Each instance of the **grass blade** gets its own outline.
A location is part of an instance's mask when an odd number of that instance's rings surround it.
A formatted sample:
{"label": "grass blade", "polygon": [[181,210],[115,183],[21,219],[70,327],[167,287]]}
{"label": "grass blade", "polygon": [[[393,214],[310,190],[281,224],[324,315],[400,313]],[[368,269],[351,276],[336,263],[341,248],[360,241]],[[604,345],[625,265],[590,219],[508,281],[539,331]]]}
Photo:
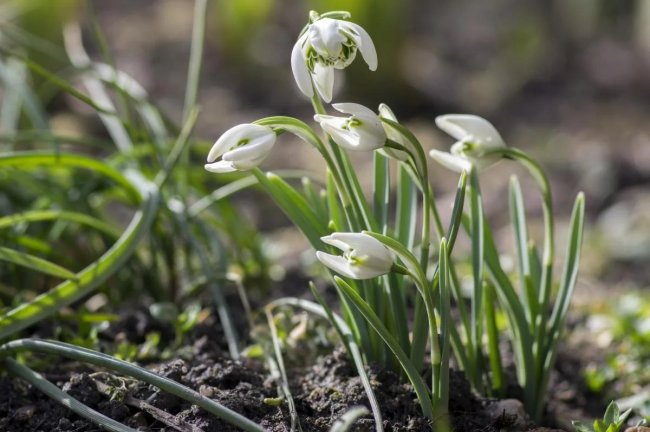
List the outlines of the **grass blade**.
{"label": "grass blade", "polygon": [[0,261],[4,261],[49,275],[63,279],[76,279],[76,274],[73,272],[59,265],[39,257],[12,249],[4,247],[0,247]]}
{"label": "grass blade", "polygon": [[374,157],[373,210],[374,216],[383,234],[387,234],[389,195],[390,172],[389,169],[388,158],[377,151],[373,153]]}
{"label": "grass blade", "polygon": [[6,356],[16,352],[22,352],[26,351],[57,355],[92,364],[132,377],[150,384],[200,407],[226,421],[248,432],[263,432],[262,428],[250,420],[191,389],[168,378],[163,377],[136,365],[123,361],[102,353],[73,345],[55,341],[35,339],[20,339],[6,343],[0,347],[0,356]]}
{"label": "grass blade", "polygon": [[126,426],[90,408],[76,399],[61,390],[55,385],[51,383],[40,374],[19,363],[11,358],[4,358],[4,364],[7,371],[23,379],[39,390],[51,398],[80,416],[89,420],[109,431],[120,432],[135,432],[136,430]]}
{"label": "grass blade", "polygon": [[43,166],[62,167],[73,167],[86,169],[102,175],[111,179],[125,191],[133,203],[140,203],[142,198],[138,189],[134,184],[133,179],[129,179],[121,172],[101,161],[88,157],[71,153],[61,153],[34,151],[26,151],[22,152],[0,153],[0,167],[7,166],[15,166],[21,169],[29,167]]}
{"label": "grass blade", "polygon": [[0,230],[22,223],[38,222],[55,220],[56,221],[67,221],[90,227],[102,233],[114,238],[119,238],[119,232],[113,227],[99,219],[93,217],[82,213],[68,211],[50,210],[35,210],[11,215],[0,218]]}
{"label": "grass blade", "polygon": [[70,304],[86,295],[102,283],[124,264],[131,257],[140,241],[147,233],[157,211],[159,200],[157,190],[153,190],[146,198],[141,208],[134,216],[131,222],[117,242],[103,255],[96,261],[77,274],[75,280],[67,280],[46,293],[40,295],[31,301],[23,304],[7,312],[0,317],[0,339],[4,339],[38,321],[56,312],[62,307]]}
{"label": "grass blade", "polygon": [[366,415],[370,413],[365,407],[361,406],[356,406],[358,407],[353,407],[344,413],[341,417],[336,420],[328,432],[345,432],[349,431],[357,420]]}
{"label": "grass blade", "polygon": [[510,210],[513,227],[515,243],[515,249],[517,253],[519,268],[519,273],[521,289],[524,304],[527,306],[526,311],[529,322],[533,323],[533,321],[539,308],[536,303],[538,294],[534,293],[530,299],[532,284],[539,284],[539,281],[532,282],[531,277],[531,267],[528,250],[528,239],[526,217],[521,188],[518,180],[516,176],[512,176],[510,180]]}
{"label": "grass blade", "polygon": [[472,167],[470,174],[471,189],[470,190],[470,208],[472,229],[471,234],[472,254],[473,288],[471,302],[471,341],[470,346],[473,363],[472,378],[474,388],[481,392],[483,387],[482,382],[482,340],[483,332],[482,328],[483,316],[483,279],[484,249],[484,234],[483,229],[485,225],[477,168]]}

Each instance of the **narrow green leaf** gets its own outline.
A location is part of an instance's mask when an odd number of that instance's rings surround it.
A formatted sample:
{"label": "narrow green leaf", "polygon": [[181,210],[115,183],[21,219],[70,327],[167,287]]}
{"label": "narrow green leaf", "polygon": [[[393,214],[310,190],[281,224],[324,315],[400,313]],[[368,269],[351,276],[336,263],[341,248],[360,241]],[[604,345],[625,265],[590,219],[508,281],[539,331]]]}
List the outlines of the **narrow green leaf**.
{"label": "narrow green leaf", "polygon": [[35,210],[11,215],[0,218],[0,230],[22,223],[40,222],[53,220],[60,221],[67,221],[77,223],[81,225],[85,225],[110,236],[115,238],[119,237],[119,231],[101,220],[85,214],[76,212],[55,210]]}
{"label": "narrow green leaf", "polygon": [[450,338],[451,328],[453,324],[451,320],[451,314],[450,276],[447,243],[445,237],[440,242],[438,271],[439,279],[439,298],[438,305],[441,323],[440,325],[441,343],[441,357],[439,377],[439,385],[437,398],[439,399],[440,405],[445,412],[447,411],[449,402],[449,383],[449,365],[451,350]]}
{"label": "narrow green leaf", "polygon": [[496,320],[496,311],[497,305],[493,286],[489,283],[487,283],[484,290],[484,302],[486,325],[488,341],[488,353],[491,371],[491,387],[496,397],[505,397],[506,383],[504,379],[503,366],[499,344],[499,333]]}
{"label": "narrow green leaf", "polygon": [[620,415],[620,410],[616,402],[612,401],[608,406],[604,415],[603,419],[604,423],[608,426],[617,422]]}
{"label": "narrow green leaf", "polygon": [[527,316],[529,321],[533,323],[539,308],[537,303],[538,297],[537,292],[534,292],[534,296],[530,298],[531,291],[534,285],[539,285],[539,281],[532,281],[531,265],[529,259],[527,224],[522,192],[519,182],[516,176],[512,176],[510,180],[510,211],[518,263],[521,292],[526,309]]}
{"label": "narrow green leaf", "polygon": [[541,352],[544,356],[539,374],[540,378],[538,383],[533,416],[538,419],[542,414],[546,389],[557,354],[557,346],[577,279],[581,250],[584,225],[585,199],[583,193],[579,193],[573,207],[569,231],[569,242],[567,247],[566,260],[558,294],[549,323],[551,327],[543,333],[546,341],[545,348]]}
{"label": "narrow green leaf", "polygon": [[7,166],[14,166],[21,169],[40,166],[63,167],[71,167],[87,169],[94,172],[109,178],[122,188],[134,203],[141,203],[141,195],[137,187],[135,187],[132,179],[128,179],[124,174],[107,164],[101,161],[88,157],[71,153],[32,151],[22,152],[0,153],[0,167]]}
{"label": "narrow green leaf", "polygon": [[475,388],[480,391],[482,390],[482,343],[483,331],[482,327],[483,319],[483,274],[484,252],[484,234],[483,229],[485,225],[477,168],[472,167],[470,174],[471,187],[470,192],[470,208],[472,229],[471,234],[472,254],[473,288],[471,302],[471,342],[472,356],[475,362],[474,376],[472,378],[472,382]]}
{"label": "narrow green leaf", "polygon": [[136,432],[136,430],[126,426],[90,408],[65,392],[61,390],[55,385],[51,383],[41,375],[14,360],[10,358],[4,358],[4,364],[7,371],[25,380],[49,397],[80,416],[85,418],[99,425],[106,430],[116,432]]}
{"label": "narrow green leaf", "polygon": [[188,75],[186,83],[183,116],[183,123],[185,123],[191,111],[195,109],[199,85],[201,65],[202,63],[206,21],[207,15],[207,0],[195,0],[194,7],[191,45],[190,56],[188,67]]}
{"label": "narrow green leaf", "polygon": [[346,432],[352,429],[355,422],[360,418],[370,413],[364,406],[357,406],[349,409],[340,417],[333,423],[331,428],[329,432]]}
{"label": "narrow green leaf", "polygon": [[329,219],[329,215],[327,209],[323,204],[323,201],[320,194],[309,177],[302,177],[301,180],[303,188],[303,193],[308,203],[313,210],[319,220],[321,225],[327,225]]}
{"label": "narrow green leaf", "polygon": [[329,213],[329,220],[331,224],[331,230],[335,232],[342,232],[350,230],[346,226],[343,212],[339,203],[339,198],[333,176],[332,172],[328,169],[327,174],[327,178],[326,195]]}
{"label": "narrow green leaf", "polygon": [[82,362],[96,365],[139,380],[152,385],[202,408],[227,422],[248,432],[264,432],[263,428],[247,418],[193,390],[168,378],[158,375],[146,369],[131,363],[120,360],[100,352],[57,341],[34,339],[17,339],[0,346],[0,357],[5,357],[17,352],[36,352],[61,356]]}
{"label": "narrow green leaf", "polygon": [[374,159],[373,208],[374,215],[383,234],[386,234],[388,229],[388,214],[390,183],[389,159],[376,150],[373,154]]}
{"label": "narrow green leaf", "polygon": [[0,261],[5,261],[45,274],[57,277],[63,279],[74,279],[77,277],[75,273],[61,266],[39,257],[4,247],[0,247]]}
{"label": "narrow green leaf", "polygon": [[448,244],[448,248],[450,255],[453,250],[458,232],[462,224],[462,219],[467,181],[467,173],[463,171],[460,177],[453,207],[450,225],[447,231]]}
{"label": "narrow green leaf", "polygon": [[300,422],[297,412],[295,402],[292,395],[284,362],[282,354],[281,344],[278,335],[274,317],[271,308],[267,306],[265,309],[267,320],[271,335],[271,340],[275,357],[275,362],[279,371],[281,380],[280,387],[282,393],[287,403],[291,420],[291,432],[297,430],[302,432],[302,428]]}
{"label": "narrow green leaf", "polygon": [[316,216],[303,197],[287,183],[279,177],[271,173],[266,175],[256,168],[253,172],[259,182],[268,192],[274,200],[291,220],[300,228],[315,249],[320,249],[322,246],[321,237],[327,234],[326,228],[318,220]]}
{"label": "narrow green leaf", "polygon": [[151,189],[151,194],[145,197],[142,207],[135,215],[123,234],[109,250],[97,260],[77,274],[75,280],[67,280],[46,293],[40,295],[31,301],[23,304],[7,312],[0,317],[0,339],[4,339],[38,321],[56,312],[62,307],[70,304],[86,295],[102,283],[124,264],[131,257],[140,241],[147,233],[158,208],[159,197],[156,189]]}
{"label": "narrow green leaf", "polygon": [[396,230],[395,234],[398,241],[409,249],[412,249],[415,243],[415,239],[417,220],[417,188],[406,167],[400,164],[398,172],[398,187],[396,209]]}
{"label": "narrow green leaf", "polygon": [[0,53],[4,54],[7,57],[12,57],[17,59],[24,63],[30,70],[32,72],[42,77],[55,86],[71,96],[86,104],[98,112],[105,113],[111,115],[116,115],[116,113],[98,105],[89,97],[73,87],[63,79],[53,74],[41,66],[26,57],[10,51],[0,46]]}

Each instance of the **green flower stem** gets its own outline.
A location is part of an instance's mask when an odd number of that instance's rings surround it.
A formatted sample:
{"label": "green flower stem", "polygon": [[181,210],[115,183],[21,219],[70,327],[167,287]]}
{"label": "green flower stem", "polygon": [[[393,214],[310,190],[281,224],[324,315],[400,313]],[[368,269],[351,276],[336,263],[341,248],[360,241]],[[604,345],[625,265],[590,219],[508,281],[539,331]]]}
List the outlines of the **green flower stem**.
{"label": "green flower stem", "polygon": [[483,274],[484,252],[484,236],[483,232],[484,218],[478,173],[475,167],[472,167],[470,174],[470,207],[472,230],[472,234],[471,238],[472,248],[473,288],[471,303],[471,333],[470,346],[471,358],[474,362],[472,381],[473,387],[483,394],[483,384],[482,377],[483,373],[482,348],[482,341],[483,331],[482,327],[484,310],[483,305]]}
{"label": "green flower stem", "polygon": [[[376,222],[370,216],[370,208],[361,189],[354,171],[348,157],[336,143],[330,137],[328,140],[330,149],[336,162],[336,168],[334,175],[339,177],[344,188],[340,192],[344,190],[349,196],[357,218],[356,222],[363,221],[362,227],[357,227],[353,226],[352,229],[356,231],[363,228],[368,229],[377,230]],[[316,114],[323,115],[327,113],[317,92],[316,91],[311,99],[312,105]]]}
{"label": "green flower stem", "polygon": [[533,347],[537,377],[543,376],[544,372],[548,331],[547,326],[552,280],[552,272],[554,256],[554,227],[552,207],[552,198],[550,184],[546,175],[540,165],[526,153],[518,149],[512,148],[503,148],[489,153],[499,154],[503,156],[517,160],[525,166],[538,185],[542,199],[545,230],[544,244],[542,261],[543,265],[538,298],[538,312],[534,322],[534,343]]}
{"label": "green flower stem", "polygon": [[319,152],[324,159],[333,179],[344,209],[350,228],[357,231],[362,229],[361,225],[357,222],[360,220],[360,214],[353,197],[350,186],[346,183],[346,179],[342,172],[338,162],[334,160],[321,140],[307,124],[295,118],[282,116],[274,116],[261,119],[253,123],[278,128],[279,132],[287,131],[310,144]]}
{"label": "green flower stem", "polygon": [[23,379],[55,401],[68,408],[78,415],[87,419],[99,425],[104,429],[115,432],[135,432],[135,430],[120,423],[92,409],[58,388],[58,387],[47,380],[40,374],[19,363],[11,358],[4,358],[4,365],[7,371]]}
{"label": "green flower stem", "polygon": [[26,351],[57,355],[103,367],[148,383],[198,406],[215,415],[227,422],[248,432],[263,432],[262,428],[254,422],[187,387],[167,378],[158,375],[138,366],[117,359],[105,354],[61,342],[35,339],[20,339],[3,344],[0,348],[0,357],[5,357],[17,352],[22,352]]}
{"label": "green flower stem", "polygon": [[486,284],[485,288],[483,292],[484,296],[484,308],[485,312],[488,341],[488,353],[491,371],[491,387],[493,394],[498,397],[505,397],[506,385],[503,375],[503,369],[501,356],[499,348],[499,333],[496,322],[495,305],[495,298],[494,287],[490,284]]}

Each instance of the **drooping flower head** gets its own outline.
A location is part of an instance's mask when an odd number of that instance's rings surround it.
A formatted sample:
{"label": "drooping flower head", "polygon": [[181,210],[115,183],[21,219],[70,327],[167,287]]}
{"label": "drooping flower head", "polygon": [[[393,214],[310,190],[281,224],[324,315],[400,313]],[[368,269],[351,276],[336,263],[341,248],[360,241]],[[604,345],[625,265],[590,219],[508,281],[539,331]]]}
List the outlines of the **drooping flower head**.
{"label": "drooping flower head", "polygon": [[344,255],[334,255],[317,251],[317,257],[324,265],[340,274],[353,279],[370,279],[390,272],[394,263],[394,258],[391,252],[381,242],[367,234],[363,233],[337,232],[320,239],[325,243],[340,249]]}
{"label": "drooping flower head", "polygon": [[434,150],[430,150],[430,156],[441,164],[454,171],[469,171],[472,165],[482,169],[496,162],[499,157],[486,155],[489,150],[505,147],[505,143],[498,132],[490,122],[478,116],[462,114],[451,114],[437,117],[435,121],[438,127],[453,137],[458,140],[451,148],[451,153]]}
{"label": "drooping flower head", "polygon": [[[291,63],[294,77],[300,90],[307,96],[311,98],[313,94],[312,81],[323,100],[328,103],[331,101],[334,83],[334,69],[343,69],[353,62],[358,50],[372,71],[377,69],[377,55],[374,45],[367,32],[357,24],[348,21],[321,16],[312,11],[310,15],[310,22],[303,32],[294,46],[292,52]],[[348,19],[351,14],[345,13],[341,16]]]}
{"label": "drooping flower head", "polygon": [[[209,152],[205,169],[212,172],[221,173],[249,170],[259,165],[268,155],[275,144],[276,134],[271,127],[254,124],[240,124],[228,130],[218,139]],[[221,160],[217,161],[220,156]]]}
{"label": "drooping flower head", "polygon": [[378,116],[370,109],[362,105],[354,103],[339,103],[331,105],[338,111],[350,115],[349,117],[341,117],[326,115],[314,115],[315,120],[319,122],[323,130],[340,146],[349,150],[356,151],[371,151],[382,148],[386,141],[386,133]]}

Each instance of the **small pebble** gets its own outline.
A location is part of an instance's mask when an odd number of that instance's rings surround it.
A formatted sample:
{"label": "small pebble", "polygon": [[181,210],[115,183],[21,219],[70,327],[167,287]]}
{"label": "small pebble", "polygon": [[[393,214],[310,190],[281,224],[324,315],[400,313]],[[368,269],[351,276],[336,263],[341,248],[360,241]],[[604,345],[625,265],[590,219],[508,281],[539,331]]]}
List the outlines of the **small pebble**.
{"label": "small pebble", "polygon": [[523,427],[529,423],[529,419],[526,413],[522,402],[516,399],[503,399],[490,404],[487,408],[488,415],[495,421],[499,419],[505,419],[511,427]]}

